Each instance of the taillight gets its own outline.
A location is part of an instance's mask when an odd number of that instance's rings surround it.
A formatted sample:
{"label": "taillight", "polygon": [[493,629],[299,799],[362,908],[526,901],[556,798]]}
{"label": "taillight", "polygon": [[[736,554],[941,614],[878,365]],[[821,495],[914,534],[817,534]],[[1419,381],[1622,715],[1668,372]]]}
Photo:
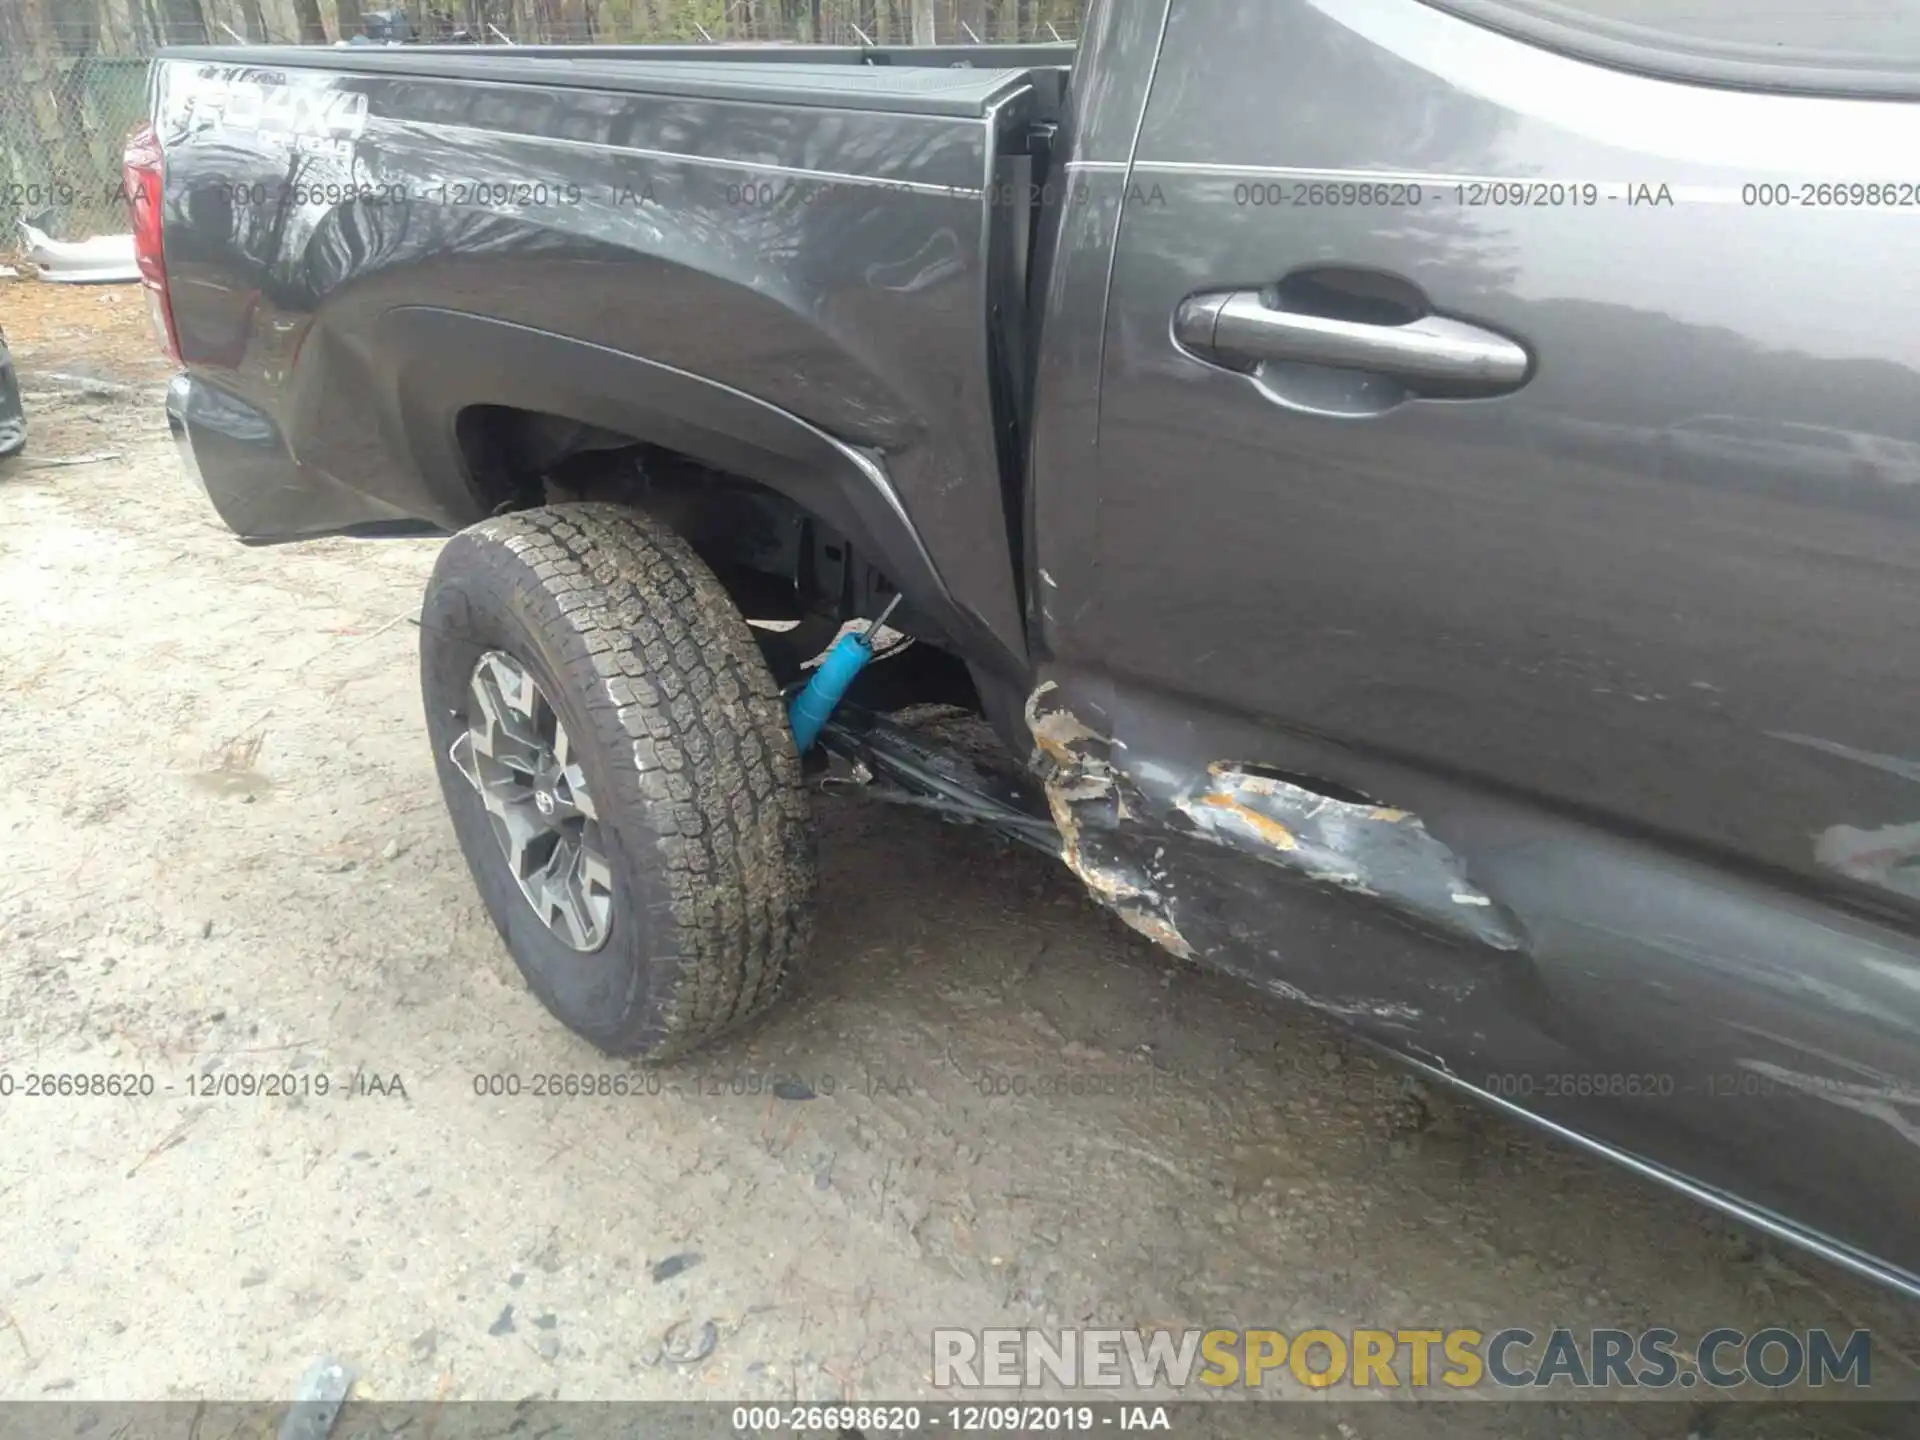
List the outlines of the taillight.
{"label": "taillight", "polygon": [[163,151],[151,124],[143,122],[128,136],[123,157],[123,184],[130,212],[136,261],[155,325],[168,357],[178,364],[182,360],[172,314],[163,245],[162,220],[163,182]]}

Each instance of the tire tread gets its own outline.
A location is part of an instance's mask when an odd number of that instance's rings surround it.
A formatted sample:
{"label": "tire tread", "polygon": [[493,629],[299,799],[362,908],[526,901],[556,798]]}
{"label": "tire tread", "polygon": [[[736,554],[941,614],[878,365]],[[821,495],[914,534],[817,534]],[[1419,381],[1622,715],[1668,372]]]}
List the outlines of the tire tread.
{"label": "tire tread", "polygon": [[672,1059],[765,1009],[777,998],[812,934],[813,844],[799,759],[791,742],[784,705],[750,630],[716,577],[679,535],[642,511],[584,502],[523,511],[480,522],[448,544],[501,546],[521,563],[520,584],[545,594],[572,636],[597,743],[612,750],[641,802],[670,901],[671,925],[660,929],[666,952],[648,957],[663,977],[656,1004],[636,1009],[617,1033],[592,1036],[603,1048],[657,1060]]}

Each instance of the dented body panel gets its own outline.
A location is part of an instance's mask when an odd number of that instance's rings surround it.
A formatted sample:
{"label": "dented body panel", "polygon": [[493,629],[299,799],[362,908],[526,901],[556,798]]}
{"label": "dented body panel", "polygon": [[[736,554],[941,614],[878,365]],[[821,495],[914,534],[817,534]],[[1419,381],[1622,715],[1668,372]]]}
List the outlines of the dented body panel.
{"label": "dented body panel", "polygon": [[1503,908],[1468,880],[1462,860],[1429,833],[1420,818],[1404,810],[1332,797],[1304,784],[1217,761],[1173,805],[1190,822],[1196,835],[1255,856],[1314,881],[1378,900],[1438,929],[1503,950],[1519,949],[1522,939]]}
{"label": "dented body panel", "polygon": [[483,518],[503,499],[467,426],[485,406],[538,412],[640,438],[776,488],[831,521],[897,579],[946,640],[997,669],[1018,669],[1024,643],[1000,479],[1008,398],[995,392],[989,357],[1010,314],[1013,257],[991,241],[1025,159],[1027,131],[1056,107],[1066,57],[1058,47],[1004,47],[993,66],[862,65],[859,52],[794,50],[777,60],[657,60],[647,48],[462,53],[225,46],[167,50],[154,71],[152,120],[166,152],[165,239],[175,318],[192,391],[183,413],[215,508],[236,532],[262,542],[400,523],[454,530]]}
{"label": "dented body panel", "polygon": [[[1906,611],[1920,547],[1920,489],[1905,458],[1920,435],[1920,308],[1887,290],[1910,215],[1745,207],[1743,185],[1825,179],[1836,154],[1888,165],[1920,138],[1920,109],[1879,97],[1772,93],[1612,68],[1405,0],[1156,0],[1096,8],[1082,53],[1123,72],[1075,86],[1074,204],[1054,222],[1033,422],[1032,745],[1073,869],[1135,930],[1342,1022],[1448,1080],[1845,1263],[1920,1295],[1920,749],[1920,656]],[[1380,365],[1302,362],[1315,329],[1375,340],[1420,312],[1525,352],[1525,372],[1475,392],[1470,371],[1439,385],[1382,339]],[[1190,298],[1241,295],[1240,320],[1283,311],[1270,362],[1192,351],[1175,332]]]}
{"label": "dented body panel", "polygon": [[[453,439],[465,406],[519,404],[633,436],[774,488],[872,554],[909,601],[913,632],[961,655],[1024,777],[990,774],[869,717],[836,720],[825,740],[880,792],[1055,852],[1100,903],[1157,946],[1328,1016],[1436,1077],[1864,1274],[1920,1294],[1920,654],[1910,616],[1920,549],[1920,307],[1901,282],[1913,219],[1900,208],[1755,207],[1749,187],[1826,182],[1835,155],[1881,180],[1920,148],[1920,108],[1874,82],[1747,83],[1718,60],[1628,69],[1410,0],[1096,0],[1076,56],[1011,55],[965,80],[756,72],[754,58],[692,65],[604,50],[500,56],[211,51],[168,59],[155,95],[169,149],[167,249],[191,390],[181,416],[211,495],[237,530],[274,539],[378,520],[464,525],[494,504]],[[1032,210],[997,197],[1043,159],[1052,178]],[[568,203],[475,203],[500,179]]]}
{"label": "dented body panel", "polygon": [[[1501,793],[1153,693],[1118,688],[1106,677],[1061,669],[1035,687],[1033,761],[1062,833],[1061,858],[1121,920],[1175,954],[1221,969],[1276,997],[1312,1008],[1445,1079],[1767,1229],[1885,1281],[1913,1290],[1911,1193],[1919,1175],[1919,948],[1911,932],[1725,866]],[[1316,793],[1360,786],[1400,802],[1391,808]]]}

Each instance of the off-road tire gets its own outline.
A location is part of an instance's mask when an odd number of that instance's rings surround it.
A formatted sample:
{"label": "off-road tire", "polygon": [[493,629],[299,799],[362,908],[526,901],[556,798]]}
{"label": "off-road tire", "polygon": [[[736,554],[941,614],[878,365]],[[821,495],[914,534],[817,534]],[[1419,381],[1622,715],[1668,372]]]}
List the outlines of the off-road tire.
{"label": "off-road tire", "polygon": [[[435,761],[456,834],[486,908],[530,987],[561,1022],[606,1052],[670,1060],[767,1007],[810,938],[815,865],[808,808],[784,706],[751,632],[712,572],[679,536],[644,514],[606,504],[568,504],[487,519],[452,538],[442,550],[429,583],[421,619],[422,689]],[[479,797],[448,753],[467,727],[468,685],[481,654],[504,650],[529,670],[565,726],[593,797],[613,886],[611,931],[593,954],[568,947],[536,914],[509,870]]]}

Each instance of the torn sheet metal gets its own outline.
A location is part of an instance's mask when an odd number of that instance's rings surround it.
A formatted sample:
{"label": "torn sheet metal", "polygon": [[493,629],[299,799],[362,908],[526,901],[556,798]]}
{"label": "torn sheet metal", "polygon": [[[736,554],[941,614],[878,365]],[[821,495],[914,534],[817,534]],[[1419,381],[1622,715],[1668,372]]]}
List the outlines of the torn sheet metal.
{"label": "torn sheet metal", "polygon": [[79,241],[57,241],[24,219],[17,222],[26,258],[36,269],[41,280],[57,283],[127,283],[140,279],[132,233],[97,237]]}
{"label": "torn sheet metal", "polygon": [[1128,805],[1111,762],[1113,741],[1098,734],[1053,698],[1058,686],[1050,680],[1037,687],[1026,704],[1026,719],[1036,745],[1030,766],[1042,781],[1061,842],[1061,858],[1097,898],[1132,928],[1183,959],[1196,954],[1176,923],[1172,897],[1165,892],[1166,876],[1136,863],[1112,837],[1123,815],[1130,819],[1140,807]]}
{"label": "torn sheet metal", "polygon": [[1141,840],[1159,826],[1207,841],[1293,873],[1303,880],[1368,897],[1439,932],[1508,952],[1522,948],[1518,924],[1507,909],[1469,880],[1463,860],[1407,810],[1334,798],[1253,766],[1220,761],[1192,778],[1159,774],[1146,794],[1114,757],[1125,749],[1064,706],[1050,680],[1030,695],[1025,714],[1035,745],[1030,765],[1042,781],[1062,842],[1062,858],[1099,899],[1133,927],[1179,955],[1193,957],[1196,949],[1177,923],[1168,869],[1140,862]]}
{"label": "torn sheet metal", "polygon": [[1503,950],[1519,949],[1520,939],[1505,909],[1468,880],[1463,861],[1406,810],[1337,799],[1254,769],[1218,761],[1174,803],[1199,834],[1320,883],[1368,896],[1439,928]]}

